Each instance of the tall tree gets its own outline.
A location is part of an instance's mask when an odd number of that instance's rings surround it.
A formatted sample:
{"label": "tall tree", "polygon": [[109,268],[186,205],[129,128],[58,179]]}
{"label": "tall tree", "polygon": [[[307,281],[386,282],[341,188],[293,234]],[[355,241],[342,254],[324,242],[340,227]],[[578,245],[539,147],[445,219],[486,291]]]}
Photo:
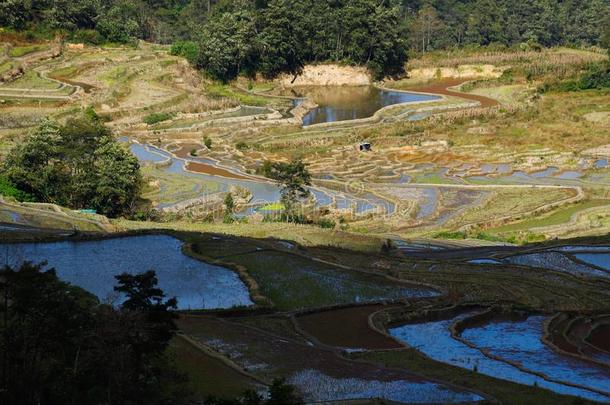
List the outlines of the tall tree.
{"label": "tall tree", "polygon": [[68,120],[63,127],[52,121],[44,121],[38,129],[29,135],[8,154],[0,170],[3,176],[20,190],[30,194],[39,201],[53,203],[74,208],[92,208],[103,214],[114,216],[129,213],[139,196],[141,185],[140,167],[136,157],[113,139],[109,131],[95,115],[84,116]]}

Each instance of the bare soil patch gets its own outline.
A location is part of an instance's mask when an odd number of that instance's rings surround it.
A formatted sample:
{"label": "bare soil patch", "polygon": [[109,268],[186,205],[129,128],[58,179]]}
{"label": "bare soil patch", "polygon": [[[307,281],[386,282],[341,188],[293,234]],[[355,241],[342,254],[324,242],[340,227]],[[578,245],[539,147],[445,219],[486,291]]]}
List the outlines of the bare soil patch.
{"label": "bare soil patch", "polygon": [[215,166],[203,163],[193,162],[187,162],[187,170],[194,172],[199,173],[235,179],[244,180],[248,180],[249,178]]}

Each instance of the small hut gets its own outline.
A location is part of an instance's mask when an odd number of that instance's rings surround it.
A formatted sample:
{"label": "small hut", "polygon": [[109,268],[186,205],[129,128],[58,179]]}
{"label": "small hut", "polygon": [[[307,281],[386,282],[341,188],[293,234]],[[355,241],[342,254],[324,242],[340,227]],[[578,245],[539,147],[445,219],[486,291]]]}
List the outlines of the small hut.
{"label": "small hut", "polygon": [[372,150],[371,143],[369,142],[364,142],[359,144],[359,150],[362,152],[369,152]]}

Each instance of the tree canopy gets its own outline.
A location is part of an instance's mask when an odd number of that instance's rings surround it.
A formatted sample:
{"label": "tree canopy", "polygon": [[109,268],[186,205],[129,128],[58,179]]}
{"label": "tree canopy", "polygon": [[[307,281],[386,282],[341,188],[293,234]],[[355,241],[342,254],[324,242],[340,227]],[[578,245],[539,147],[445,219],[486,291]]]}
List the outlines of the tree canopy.
{"label": "tree canopy", "polygon": [[499,44],[506,46],[529,42],[545,46],[564,45],[609,45],[608,22],[610,18],[610,0],[441,0],[101,0],[5,0],[0,3],[0,26],[18,29],[64,29],[73,40],[127,42],[143,39],[154,42],[183,44],[174,50],[207,71],[213,78],[229,81],[239,74],[261,73],[269,78],[281,73],[297,74],[306,63],[333,61],[367,66],[377,78],[402,72],[408,49],[423,51],[453,47]]}
{"label": "tree canopy", "polygon": [[94,114],[85,114],[78,118],[70,119],[64,126],[49,120],[42,123],[37,130],[30,134],[9,152],[0,170],[2,176],[19,190],[32,196],[37,201],[53,203],[77,209],[94,209],[100,213],[111,216],[116,216],[130,212],[140,193],[141,181],[140,167],[136,157],[126,148],[115,141],[110,132]]}
{"label": "tree canopy", "polygon": [[164,352],[176,328],[173,322],[174,313],[169,311],[175,303],[171,300],[163,302],[159,299],[164,294],[156,288],[155,274],[121,275],[117,289],[127,294],[127,302],[117,308],[99,304],[95,297],[78,288],[60,281],[53,270],[46,270],[44,266],[25,263],[16,269],[6,267],[0,270],[0,402],[4,404],[57,404],[80,403],[93,404],[146,403],[152,404],[175,403],[173,391],[168,393],[164,386],[178,387],[184,379],[172,368]]}
{"label": "tree canopy", "polygon": [[286,216],[288,220],[296,220],[299,215],[297,209],[302,199],[310,196],[310,190],[306,187],[311,185],[311,176],[305,164],[300,160],[295,160],[289,163],[266,161],[262,168],[263,174],[267,177],[276,180],[281,188],[281,201],[284,206]]}

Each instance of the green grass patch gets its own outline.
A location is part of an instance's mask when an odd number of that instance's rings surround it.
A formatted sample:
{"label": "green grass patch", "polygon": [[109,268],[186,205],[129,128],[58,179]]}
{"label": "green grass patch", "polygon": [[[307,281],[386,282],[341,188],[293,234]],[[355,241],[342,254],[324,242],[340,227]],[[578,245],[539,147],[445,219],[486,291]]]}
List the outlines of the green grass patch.
{"label": "green grass patch", "polygon": [[78,70],[78,66],[68,66],[66,67],[60,68],[52,71],[49,75],[51,77],[71,77],[77,74]]}
{"label": "green grass patch", "polygon": [[18,88],[38,90],[51,90],[58,89],[61,85],[57,82],[46,79],[40,76],[36,71],[28,70],[25,74],[18,79],[14,81],[5,84],[4,87],[9,88]]}
{"label": "green grass patch", "polygon": [[284,205],[283,204],[279,202],[274,202],[276,203],[271,203],[264,206],[260,208],[260,210],[265,211],[281,211],[285,209]]}
{"label": "green grass patch", "polygon": [[568,222],[574,214],[580,211],[592,208],[610,205],[610,200],[592,200],[582,203],[576,204],[566,208],[562,208],[545,217],[539,218],[534,218],[519,222],[487,230],[491,233],[501,234],[527,231],[533,228],[544,227],[563,224]]}
{"label": "green grass patch", "polygon": [[262,294],[270,299],[279,310],[292,310],[342,304],[370,301],[390,300],[404,296],[404,288],[410,288],[392,282],[382,277],[353,271],[345,270],[294,255],[275,251],[255,251],[251,253],[231,256],[227,260],[245,266],[261,287]]}
{"label": "green grass patch", "polygon": [[31,53],[43,51],[49,49],[47,46],[41,45],[28,45],[30,46],[25,46],[13,47],[9,52],[9,56],[14,57],[21,57]]}
{"label": "green grass patch", "polygon": [[153,125],[157,123],[169,120],[173,118],[174,118],[175,114],[166,112],[157,112],[148,115],[143,118],[144,122],[149,125]]}
{"label": "green grass patch", "polygon": [[241,104],[256,106],[264,106],[269,104],[270,100],[266,97],[249,94],[236,90],[228,85],[217,83],[206,86],[207,93],[209,96],[219,98],[227,98],[237,100]]}
{"label": "green grass patch", "polygon": [[0,66],[0,74],[2,74],[8,71],[13,68],[13,67],[12,63],[8,62],[1,63]]}
{"label": "green grass patch", "polygon": [[173,359],[177,369],[188,376],[188,385],[196,400],[203,400],[211,395],[225,399],[232,399],[237,397],[246,390],[254,387],[253,381],[229,367],[220,360],[206,354],[182,338],[176,337],[171,341],[168,349],[168,353]]}

